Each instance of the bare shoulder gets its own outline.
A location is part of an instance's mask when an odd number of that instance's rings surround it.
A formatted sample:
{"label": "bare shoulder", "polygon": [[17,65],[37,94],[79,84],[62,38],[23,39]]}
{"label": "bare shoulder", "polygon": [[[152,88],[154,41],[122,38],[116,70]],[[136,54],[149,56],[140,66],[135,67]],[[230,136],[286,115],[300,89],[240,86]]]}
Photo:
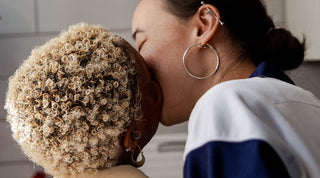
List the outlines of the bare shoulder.
{"label": "bare shoulder", "polygon": [[90,175],[86,175],[78,176],[76,177],[83,178],[145,178],[149,177],[147,176],[140,170],[130,165],[120,165],[111,168],[99,171],[97,173]]}

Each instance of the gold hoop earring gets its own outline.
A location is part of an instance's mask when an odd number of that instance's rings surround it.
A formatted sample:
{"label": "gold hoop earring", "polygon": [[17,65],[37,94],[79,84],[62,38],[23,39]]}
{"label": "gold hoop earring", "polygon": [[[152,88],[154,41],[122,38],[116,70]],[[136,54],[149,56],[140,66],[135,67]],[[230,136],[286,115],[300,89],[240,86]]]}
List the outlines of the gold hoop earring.
{"label": "gold hoop earring", "polygon": [[[188,48],[187,49],[184,54],[183,57],[183,61],[184,67],[189,76],[190,76],[196,79],[205,79],[210,77],[214,74],[215,74],[219,66],[220,61],[219,56],[217,52],[212,46],[207,43],[206,46],[202,47],[201,44],[202,43],[198,43],[193,45]],[[186,65],[185,60],[187,54],[191,48],[196,47],[194,46],[199,46],[201,48],[206,48],[207,45],[212,51],[214,51],[217,57],[217,62],[215,70],[207,76],[202,77],[196,76],[189,71]]]}
{"label": "gold hoop earring", "polygon": [[136,161],[134,158],[134,151],[135,153],[134,149],[131,153],[131,161],[130,163],[132,166],[139,167],[143,166],[145,162],[145,158],[143,154],[143,152],[140,147],[139,145],[136,145],[138,148],[141,155],[141,159],[140,161]]}

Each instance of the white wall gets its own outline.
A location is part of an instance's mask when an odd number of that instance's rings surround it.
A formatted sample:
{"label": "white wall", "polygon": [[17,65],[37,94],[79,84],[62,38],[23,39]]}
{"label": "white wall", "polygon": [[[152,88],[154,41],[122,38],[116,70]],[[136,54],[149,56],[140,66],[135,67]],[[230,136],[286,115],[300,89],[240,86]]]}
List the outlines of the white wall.
{"label": "white wall", "polygon": [[261,1],[265,4],[267,11],[267,12],[272,18],[273,19],[276,26],[277,27],[285,27],[285,23],[284,8],[284,0],[263,0]]}
{"label": "white wall", "polygon": [[306,58],[307,60],[312,61],[316,60],[319,61],[320,59],[320,0],[285,0],[285,16],[287,27],[296,35],[301,39],[305,36],[306,38],[306,47],[307,45]]}

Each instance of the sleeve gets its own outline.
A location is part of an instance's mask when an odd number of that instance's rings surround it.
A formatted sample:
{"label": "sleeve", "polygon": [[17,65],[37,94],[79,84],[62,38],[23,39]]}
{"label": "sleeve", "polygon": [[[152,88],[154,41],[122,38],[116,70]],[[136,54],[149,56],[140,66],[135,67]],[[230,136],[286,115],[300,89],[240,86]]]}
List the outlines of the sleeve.
{"label": "sleeve", "polygon": [[285,165],[279,156],[269,144],[261,140],[247,140],[249,141],[237,142],[219,142],[217,141],[209,142],[193,150],[187,154],[184,164],[183,172],[185,178],[202,178],[206,177],[211,178],[263,178],[278,177],[285,178],[290,177]]}

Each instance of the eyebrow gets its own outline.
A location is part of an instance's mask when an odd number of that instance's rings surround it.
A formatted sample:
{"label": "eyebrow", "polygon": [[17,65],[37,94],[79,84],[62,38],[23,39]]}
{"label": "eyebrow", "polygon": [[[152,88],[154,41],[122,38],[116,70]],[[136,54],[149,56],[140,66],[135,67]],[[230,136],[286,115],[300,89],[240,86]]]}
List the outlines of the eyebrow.
{"label": "eyebrow", "polygon": [[132,35],[132,37],[135,41],[136,39],[136,37],[137,33],[144,32],[144,30],[142,30],[138,28],[137,28]]}

